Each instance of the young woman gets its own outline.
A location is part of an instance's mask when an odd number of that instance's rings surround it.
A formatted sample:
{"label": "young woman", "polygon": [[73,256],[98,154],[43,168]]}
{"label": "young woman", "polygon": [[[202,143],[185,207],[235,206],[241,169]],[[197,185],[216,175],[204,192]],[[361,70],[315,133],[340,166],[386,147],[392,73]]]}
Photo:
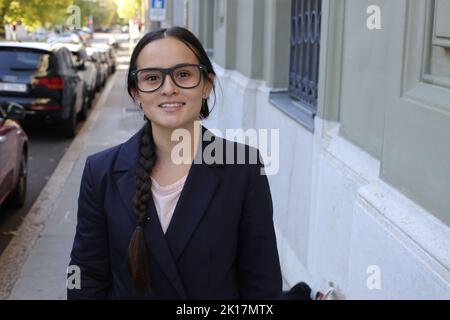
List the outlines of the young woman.
{"label": "young woman", "polygon": [[[68,290],[68,299],[281,299],[282,284],[280,267],[272,216],[272,201],[267,177],[261,173],[263,166],[261,162],[239,164],[235,161],[195,161],[198,155],[203,155],[211,142],[223,142],[223,160],[230,147],[243,146],[217,137],[200,124],[199,120],[207,118],[210,112],[207,100],[214,87],[215,74],[210,60],[198,39],[189,31],[179,26],[147,33],[139,42],[132,53],[128,78],[128,92],[144,113],[145,125],[125,143],[87,157],[82,178],[78,203],[78,220],[70,264],[79,268],[81,276],[81,287]],[[178,141],[173,141],[172,135],[177,128],[188,133],[190,148],[183,152],[183,161],[174,161],[173,150]],[[209,142],[202,138],[208,133],[214,138]],[[244,146],[247,156],[253,148]]]}

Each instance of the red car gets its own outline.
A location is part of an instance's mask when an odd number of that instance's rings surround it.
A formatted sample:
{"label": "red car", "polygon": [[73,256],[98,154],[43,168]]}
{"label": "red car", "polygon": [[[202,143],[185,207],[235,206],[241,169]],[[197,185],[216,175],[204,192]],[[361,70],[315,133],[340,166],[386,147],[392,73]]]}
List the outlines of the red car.
{"label": "red car", "polygon": [[23,207],[26,197],[27,174],[28,138],[17,121],[21,119],[25,116],[25,111],[23,106],[12,102],[0,104],[0,207],[7,198],[14,207]]}

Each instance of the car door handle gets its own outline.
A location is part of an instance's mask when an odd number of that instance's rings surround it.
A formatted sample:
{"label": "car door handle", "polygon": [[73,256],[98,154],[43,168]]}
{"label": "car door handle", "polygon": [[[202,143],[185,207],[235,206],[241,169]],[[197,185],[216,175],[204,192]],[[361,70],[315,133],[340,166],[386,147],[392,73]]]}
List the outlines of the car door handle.
{"label": "car door handle", "polygon": [[7,138],[6,136],[0,136],[0,143],[4,142],[8,139]]}

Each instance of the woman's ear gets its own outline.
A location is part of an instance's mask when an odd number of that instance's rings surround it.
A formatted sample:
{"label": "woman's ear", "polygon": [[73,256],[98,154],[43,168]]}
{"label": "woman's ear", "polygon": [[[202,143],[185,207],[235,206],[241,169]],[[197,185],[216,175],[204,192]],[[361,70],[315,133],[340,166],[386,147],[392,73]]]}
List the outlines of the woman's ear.
{"label": "woman's ear", "polygon": [[134,102],[138,105],[140,104],[139,95],[137,91],[136,90],[132,90],[131,93],[132,97]]}
{"label": "woman's ear", "polygon": [[203,98],[208,98],[212,90],[215,77],[212,73],[208,74],[209,81],[207,80],[206,79],[205,84],[203,92]]}

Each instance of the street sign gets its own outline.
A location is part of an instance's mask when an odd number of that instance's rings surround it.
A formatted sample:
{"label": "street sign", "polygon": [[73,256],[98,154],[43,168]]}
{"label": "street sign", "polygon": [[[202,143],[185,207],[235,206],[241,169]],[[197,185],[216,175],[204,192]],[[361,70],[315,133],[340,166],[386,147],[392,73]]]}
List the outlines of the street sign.
{"label": "street sign", "polygon": [[150,16],[150,20],[153,21],[165,21],[166,19],[166,1],[164,0],[151,0]]}

